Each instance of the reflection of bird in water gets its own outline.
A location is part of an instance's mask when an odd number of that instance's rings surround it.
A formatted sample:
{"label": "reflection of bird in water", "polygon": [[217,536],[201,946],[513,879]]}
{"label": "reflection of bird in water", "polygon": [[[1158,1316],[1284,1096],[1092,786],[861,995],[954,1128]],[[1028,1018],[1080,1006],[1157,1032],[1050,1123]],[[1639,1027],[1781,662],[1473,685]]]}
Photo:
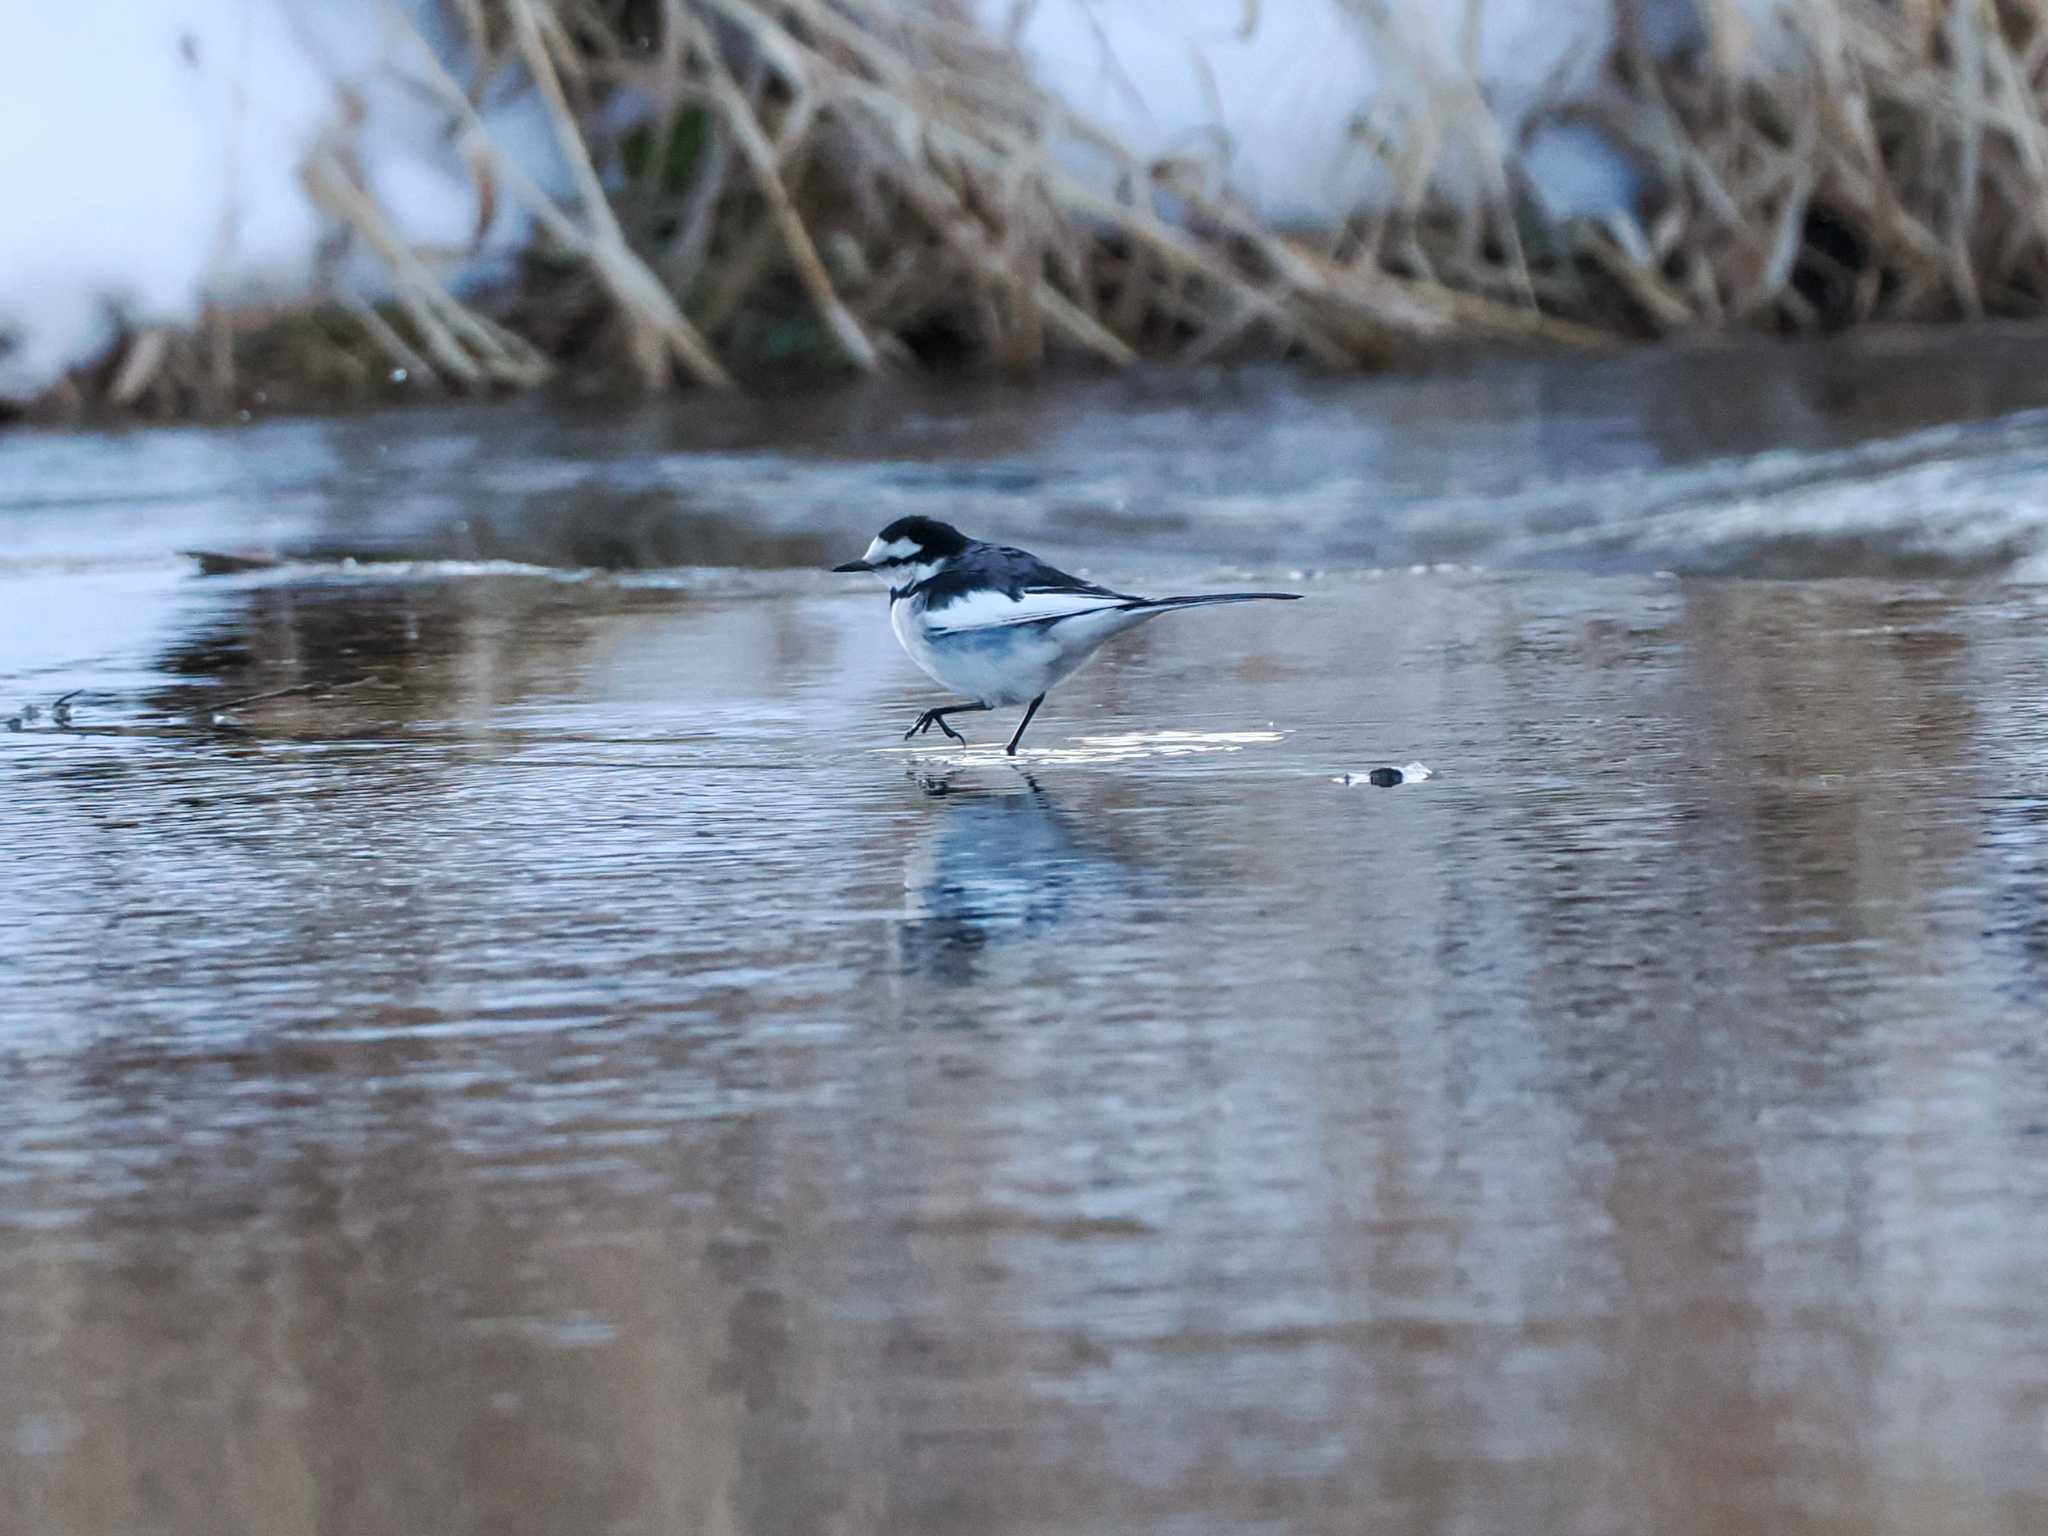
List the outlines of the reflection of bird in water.
{"label": "reflection of bird in water", "polygon": [[1012,962],[1020,973],[1038,968],[1036,937],[1079,913],[1107,908],[1131,883],[1133,871],[1122,858],[1080,835],[1033,776],[1018,771],[1016,787],[965,783],[959,774],[913,776],[934,807],[925,827],[912,843],[905,866],[906,916],[897,929],[898,960],[903,973],[949,984],[979,983],[988,971]]}

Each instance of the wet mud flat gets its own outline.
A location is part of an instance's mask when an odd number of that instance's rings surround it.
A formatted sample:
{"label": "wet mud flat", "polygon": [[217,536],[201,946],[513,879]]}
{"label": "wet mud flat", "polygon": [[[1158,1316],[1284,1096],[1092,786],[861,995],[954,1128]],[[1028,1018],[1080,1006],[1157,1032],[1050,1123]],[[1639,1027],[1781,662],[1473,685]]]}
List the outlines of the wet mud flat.
{"label": "wet mud flat", "polygon": [[[1094,573],[1151,588],[1258,578],[1300,585],[1305,602],[1177,615],[1137,633],[1054,695],[1013,763],[997,716],[963,749],[897,739],[931,696],[889,637],[876,594],[803,569],[812,551],[608,571],[419,542],[437,513],[373,551],[376,465],[309,478],[303,502],[247,496],[203,453],[165,533],[100,499],[15,514],[0,598],[38,621],[0,642],[0,706],[44,709],[0,743],[0,1507],[29,1532],[738,1530],[2031,1533],[2048,1526],[2048,1036],[2048,720],[2039,689],[2044,589],[1957,571],[1795,581],[1605,568],[1409,568],[1257,547],[1259,534],[1135,533]],[[264,545],[291,555],[277,568],[199,579],[169,548]],[[1064,556],[1058,499],[1009,490]],[[1414,760],[1434,776],[1385,790],[1342,778]],[[2025,455],[1987,451],[1979,471],[2024,481]]]}

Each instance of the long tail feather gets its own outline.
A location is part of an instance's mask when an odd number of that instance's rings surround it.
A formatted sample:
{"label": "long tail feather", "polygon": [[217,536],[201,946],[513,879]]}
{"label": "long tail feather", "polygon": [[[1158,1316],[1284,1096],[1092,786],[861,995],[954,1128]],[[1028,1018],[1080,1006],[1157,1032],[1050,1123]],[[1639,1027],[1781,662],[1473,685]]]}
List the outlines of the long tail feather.
{"label": "long tail feather", "polygon": [[1127,606],[1133,610],[1156,610],[1261,600],[1298,600],[1302,594],[1272,592],[1234,592],[1226,593],[1190,595],[1141,600]]}

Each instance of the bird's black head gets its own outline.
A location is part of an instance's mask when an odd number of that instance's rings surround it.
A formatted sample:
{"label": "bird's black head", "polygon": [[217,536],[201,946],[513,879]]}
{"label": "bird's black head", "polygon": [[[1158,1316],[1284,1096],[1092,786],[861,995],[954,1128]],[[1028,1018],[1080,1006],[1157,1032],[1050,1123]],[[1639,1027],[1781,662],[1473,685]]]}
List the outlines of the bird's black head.
{"label": "bird's black head", "polygon": [[959,530],[944,522],[922,516],[911,516],[895,520],[882,530],[861,559],[834,567],[839,572],[887,570],[908,565],[931,564],[960,553],[970,542]]}
{"label": "bird's black head", "polygon": [[883,529],[879,537],[886,544],[908,541],[924,559],[944,558],[958,553],[966,547],[969,541],[958,529],[945,522],[922,516],[910,516],[898,519]]}

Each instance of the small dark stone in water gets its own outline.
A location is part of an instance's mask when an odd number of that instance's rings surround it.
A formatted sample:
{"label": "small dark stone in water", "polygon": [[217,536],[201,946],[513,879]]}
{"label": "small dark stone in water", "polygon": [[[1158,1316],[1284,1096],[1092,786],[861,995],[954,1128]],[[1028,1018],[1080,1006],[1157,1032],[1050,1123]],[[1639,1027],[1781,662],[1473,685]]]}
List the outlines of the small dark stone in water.
{"label": "small dark stone in water", "polygon": [[1361,772],[1347,772],[1335,777],[1332,782],[1342,785],[1370,784],[1376,787],[1391,787],[1405,783],[1418,783],[1434,777],[1434,771],[1420,762],[1411,762],[1403,768],[1384,766]]}

